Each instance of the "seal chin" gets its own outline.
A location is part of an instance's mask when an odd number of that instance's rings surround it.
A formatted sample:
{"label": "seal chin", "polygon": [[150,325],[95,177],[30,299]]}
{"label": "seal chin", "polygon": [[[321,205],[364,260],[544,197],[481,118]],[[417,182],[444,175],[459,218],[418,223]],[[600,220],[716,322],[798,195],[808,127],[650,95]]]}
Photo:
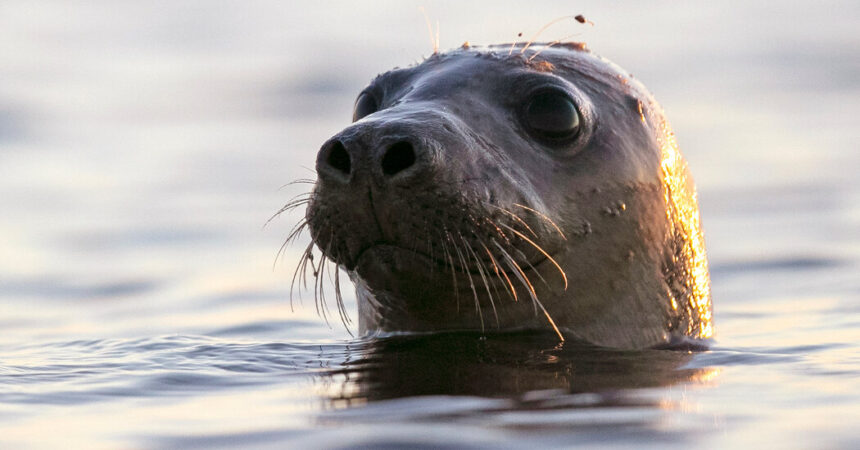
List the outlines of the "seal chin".
{"label": "seal chin", "polygon": [[354,270],[360,273],[365,269],[374,266],[384,266],[389,268],[392,272],[416,270],[421,271],[430,269],[440,265],[440,263],[426,255],[414,249],[408,249],[395,244],[385,243],[380,244],[374,244],[361,250],[354,259],[355,263]]}
{"label": "seal chin", "polygon": [[415,297],[414,293],[419,292],[435,295],[444,295],[450,288],[440,268],[440,264],[428,256],[413,250],[386,243],[373,245],[361,251],[355,259],[356,263],[352,272],[360,278],[366,281],[369,286],[373,286],[375,291],[384,291],[394,294],[398,297],[408,299]]}

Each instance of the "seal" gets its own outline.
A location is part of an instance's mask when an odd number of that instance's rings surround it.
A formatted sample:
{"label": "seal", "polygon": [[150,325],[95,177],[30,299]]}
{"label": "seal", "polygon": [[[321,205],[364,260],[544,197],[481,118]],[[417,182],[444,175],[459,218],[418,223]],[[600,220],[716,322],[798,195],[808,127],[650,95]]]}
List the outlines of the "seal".
{"label": "seal", "polygon": [[[296,229],[308,226],[313,240],[298,267],[311,266],[318,279],[326,261],[347,272],[356,288],[360,332],[551,329],[562,339],[572,338],[603,346],[634,349],[670,345],[681,340],[710,338],[713,332],[708,268],[694,185],[663,111],[645,87],[626,72],[577,43],[468,46],[433,55],[415,66],[392,70],[377,77],[356,98],[352,123],[322,145],[316,160],[317,179],[310,195],[291,206],[307,205],[305,220]],[[312,262],[314,243],[324,257],[317,265]]]}

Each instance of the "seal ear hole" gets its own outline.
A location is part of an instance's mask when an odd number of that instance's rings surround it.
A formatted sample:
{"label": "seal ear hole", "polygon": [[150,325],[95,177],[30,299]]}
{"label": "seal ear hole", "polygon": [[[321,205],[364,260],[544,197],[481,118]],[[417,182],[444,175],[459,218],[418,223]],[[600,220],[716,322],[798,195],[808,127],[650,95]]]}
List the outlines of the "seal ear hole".
{"label": "seal ear hole", "polygon": [[382,160],[382,165],[383,173],[388,176],[394,175],[412,166],[415,162],[415,153],[411,143],[404,141],[400,141],[388,148]]}
{"label": "seal ear hole", "polygon": [[330,166],[345,174],[349,174],[351,170],[351,162],[350,157],[343,144],[339,141],[335,141],[329,148],[328,154],[326,160],[329,165]]}
{"label": "seal ear hole", "polygon": [[574,137],[578,133],[580,126],[580,114],[574,102],[567,93],[558,89],[546,89],[533,94],[526,105],[523,115],[524,121],[533,134],[547,139],[556,140]]}

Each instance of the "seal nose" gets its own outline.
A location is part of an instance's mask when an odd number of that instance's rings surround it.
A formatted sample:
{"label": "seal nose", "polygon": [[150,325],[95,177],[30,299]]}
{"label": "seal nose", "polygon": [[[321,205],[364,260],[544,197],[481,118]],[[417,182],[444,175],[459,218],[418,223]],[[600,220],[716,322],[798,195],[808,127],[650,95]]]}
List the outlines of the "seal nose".
{"label": "seal nose", "polygon": [[371,178],[382,184],[405,182],[430,168],[428,151],[422,147],[418,147],[409,139],[400,138],[392,143],[375,144],[371,142],[366,142],[361,136],[357,139],[351,136],[345,136],[341,134],[334,137],[322,145],[317,157],[316,167],[318,175],[322,178],[342,184],[351,183],[360,179]]}
{"label": "seal nose", "polygon": [[390,146],[385,152],[381,161],[382,172],[386,176],[391,177],[413,166],[416,161],[415,151],[411,143],[404,141],[399,141]]}

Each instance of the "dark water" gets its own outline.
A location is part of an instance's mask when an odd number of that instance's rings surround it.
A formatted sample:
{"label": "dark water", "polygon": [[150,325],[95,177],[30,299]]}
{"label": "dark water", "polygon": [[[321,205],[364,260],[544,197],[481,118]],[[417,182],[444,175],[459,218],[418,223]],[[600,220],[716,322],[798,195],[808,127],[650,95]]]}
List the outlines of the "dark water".
{"label": "dark water", "polygon": [[309,177],[318,145],[347,123],[355,94],[379,71],[420,60],[431,52],[423,17],[414,2],[0,2],[0,335],[0,448],[426,447],[541,447],[858,448],[860,440],[860,195],[857,111],[860,106],[860,40],[857,2],[577,3],[548,2],[472,4],[422,1],[434,23],[438,18],[442,47],[509,41],[521,30],[527,36],[557,16],[584,13],[596,26],[564,24],[547,32],[549,41],[572,33],[643,80],[663,103],[698,182],[714,291],[716,339],[709,351],[619,351],[595,348],[538,334],[456,334],[351,338],[343,326],[320,319],[308,294],[290,310],[289,282],[301,242],[273,267],[276,251],[298,216],[284,217],[263,228],[266,219],[302,188],[278,188],[293,179]]}

